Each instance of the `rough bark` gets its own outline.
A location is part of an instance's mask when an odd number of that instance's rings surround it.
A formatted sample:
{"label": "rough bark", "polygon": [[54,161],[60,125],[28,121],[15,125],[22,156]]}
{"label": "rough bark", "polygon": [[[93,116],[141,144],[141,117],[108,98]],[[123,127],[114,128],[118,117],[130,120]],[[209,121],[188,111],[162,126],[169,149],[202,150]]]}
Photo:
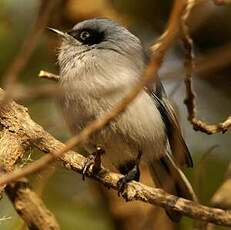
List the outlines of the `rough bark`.
{"label": "rough bark", "polygon": [[32,191],[29,186],[26,180],[25,179],[21,179],[21,180],[6,186],[6,193],[13,204],[15,208],[15,209],[20,216],[26,223],[29,229],[34,230],[58,230],[60,229],[53,214],[46,208],[42,201],[35,192]]}
{"label": "rough bark", "polygon": [[[231,226],[231,213],[220,209],[210,208],[185,199],[168,194],[160,189],[150,187],[137,182],[130,182],[126,190],[125,197],[127,201],[138,200],[165,208],[169,208],[179,212],[184,215],[197,219],[202,220],[220,225]],[[14,102],[10,102],[0,110],[0,123],[6,128],[11,130],[16,135],[29,142],[45,153],[55,153],[64,147],[64,144],[59,141],[47,132],[39,125],[32,120],[27,112],[26,108]],[[73,151],[70,151],[60,157],[60,160],[67,169],[71,169],[81,174],[85,160],[85,157]],[[105,169],[93,177],[106,186],[117,189],[117,182],[122,176],[118,174],[110,172]],[[2,95],[3,91],[1,91]]]}
{"label": "rough bark", "polygon": [[[1,108],[1,121],[5,121],[12,118],[12,123],[5,122],[1,122],[3,128],[0,134],[0,176],[4,176],[4,174],[13,171],[17,162],[22,158],[30,144],[27,134],[25,136],[22,128],[25,124],[21,123],[20,125],[18,122],[24,122],[18,118],[22,116],[26,115],[26,108],[19,106],[17,107],[18,115],[17,117],[15,113],[16,111],[12,109],[12,105],[16,105],[15,103],[11,103]],[[45,229],[55,230],[60,229],[55,218],[45,206],[42,201],[40,197],[34,192],[32,191],[25,179],[22,181],[18,181],[14,183],[10,183],[7,187],[3,186],[0,187],[0,193],[1,195],[5,187],[6,193],[12,202],[17,212],[22,218],[30,229],[47,230]],[[28,114],[26,119],[30,118]]]}

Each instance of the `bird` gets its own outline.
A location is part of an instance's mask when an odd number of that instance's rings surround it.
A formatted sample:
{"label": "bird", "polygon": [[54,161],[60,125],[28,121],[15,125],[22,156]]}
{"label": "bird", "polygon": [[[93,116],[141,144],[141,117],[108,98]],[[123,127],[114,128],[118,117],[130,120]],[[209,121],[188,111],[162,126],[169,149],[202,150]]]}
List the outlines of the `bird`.
{"label": "bird", "polygon": [[[63,39],[58,50],[58,62],[60,70],[59,84],[63,92],[58,98],[63,114],[72,134],[75,135],[82,131],[89,123],[111,110],[116,104],[128,94],[134,86],[140,82],[143,73],[148,64],[149,56],[140,39],[123,26],[107,18],[95,18],[78,22],[70,31],[65,32],[55,29],[50,29]],[[123,113],[117,117],[105,127],[90,136],[81,146],[89,153],[83,169],[83,174],[87,173],[91,164],[98,165],[94,169],[99,169],[101,156],[103,164],[110,169],[120,172],[123,176],[117,184],[119,190],[123,191],[128,183],[133,180],[140,181],[140,164],[144,163],[148,166],[155,185],[174,195],[196,201],[196,196],[190,184],[180,168],[184,166],[192,167],[193,163],[190,153],[185,143],[175,111],[158,76],[152,83],[144,87],[140,94],[130,104]],[[172,221],[178,222],[182,217],[178,212],[166,208],[166,212]]]}

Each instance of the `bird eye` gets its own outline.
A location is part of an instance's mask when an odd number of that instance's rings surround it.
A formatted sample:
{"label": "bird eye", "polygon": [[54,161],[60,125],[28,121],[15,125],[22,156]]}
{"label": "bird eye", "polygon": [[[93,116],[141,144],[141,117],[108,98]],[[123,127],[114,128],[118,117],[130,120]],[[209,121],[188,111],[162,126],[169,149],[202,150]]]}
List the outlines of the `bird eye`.
{"label": "bird eye", "polygon": [[68,34],[75,38],[75,39],[79,41],[83,44],[86,45],[90,45],[97,44],[103,41],[104,39],[104,33],[97,30],[92,29],[88,28],[85,29],[73,30],[72,30],[68,32]]}
{"label": "bird eye", "polygon": [[83,41],[85,41],[90,38],[91,34],[87,31],[82,31],[80,34],[80,39]]}

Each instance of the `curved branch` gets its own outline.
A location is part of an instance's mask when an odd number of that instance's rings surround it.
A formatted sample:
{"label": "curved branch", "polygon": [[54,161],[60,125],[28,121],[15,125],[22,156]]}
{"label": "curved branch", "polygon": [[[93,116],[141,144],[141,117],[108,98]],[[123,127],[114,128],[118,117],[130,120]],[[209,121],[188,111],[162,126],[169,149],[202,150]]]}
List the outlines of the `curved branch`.
{"label": "curved branch", "polygon": [[[137,182],[130,182],[124,195],[127,200],[138,200],[165,208],[176,210],[182,214],[190,217],[221,225],[231,226],[231,213],[220,209],[210,208],[185,199],[170,195],[160,189],[150,187]],[[65,145],[59,141],[47,132],[39,125],[32,120],[27,112],[26,108],[14,102],[8,104],[5,110],[0,110],[0,123],[6,128],[11,130],[16,135],[25,139],[42,151],[46,153],[51,153],[48,156],[63,149]],[[85,157],[73,151],[69,151],[58,158],[65,168],[81,173],[85,161]],[[94,178],[106,186],[117,190],[117,181],[123,176],[118,174],[110,172],[104,168],[101,172],[94,176]],[[0,183],[1,185],[5,177],[0,177]]]}
{"label": "curved branch", "polygon": [[187,23],[188,18],[192,9],[196,3],[196,0],[188,0],[188,3],[182,16],[181,24],[182,38],[185,50],[185,61],[184,65],[186,70],[186,76],[185,80],[186,92],[186,98],[184,101],[185,104],[188,112],[188,119],[193,126],[194,130],[203,132],[207,134],[214,134],[220,132],[225,133],[230,127],[231,129],[231,116],[228,117],[224,122],[217,124],[209,124],[201,120],[196,118],[195,99],[196,96],[192,86],[192,76],[194,67],[193,58],[193,42],[189,34],[189,29]]}

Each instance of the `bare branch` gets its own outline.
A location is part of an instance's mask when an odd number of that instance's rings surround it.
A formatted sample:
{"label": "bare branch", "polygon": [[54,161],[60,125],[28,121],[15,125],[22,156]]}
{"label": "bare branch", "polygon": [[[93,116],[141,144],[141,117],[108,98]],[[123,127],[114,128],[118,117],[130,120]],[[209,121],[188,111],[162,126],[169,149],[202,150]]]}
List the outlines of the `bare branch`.
{"label": "bare branch", "polygon": [[175,0],[174,3],[174,5],[169,18],[167,27],[165,31],[160,37],[157,41],[151,48],[152,52],[153,50],[153,55],[157,56],[160,55],[160,58],[163,58],[163,56],[167,48],[168,49],[170,45],[171,44],[172,44],[178,36],[180,31],[180,21],[183,9],[184,9],[186,3],[184,2],[186,1],[179,0]]}
{"label": "bare branch", "polygon": [[45,206],[42,201],[37,195],[36,193],[31,190],[29,186],[27,181],[25,179],[21,180],[6,186],[6,193],[12,202],[17,212],[23,219],[26,223],[29,229],[46,230],[58,230],[60,229],[54,216]]}
{"label": "bare branch", "polygon": [[[231,226],[231,212],[219,209],[211,208],[180,198],[167,194],[163,190],[149,187],[137,182],[132,182],[128,184],[127,193],[127,200],[139,200],[165,208],[169,208],[180,212],[181,214],[189,216],[193,218],[215,223],[221,225]],[[53,137],[31,119],[25,107],[19,105],[14,102],[8,104],[5,110],[0,110],[0,123],[6,128],[11,130],[12,133],[29,141],[43,152],[54,154],[64,149],[64,145]],[[64,166],[68,169],[81,173],[85,161],[85,157],[73,151],[70,151],[59,158]],[[123,176],[118,174],[110,172],[105,169],[93,177],[106,186],[117,189],[117,181]],[[5,183],[5,177],[0,177],[0,184]]]}
{"label": "bare branch", "polygon": [[230,116],[223,122],[215,125],[211,124],[207,124],[207,123],[196,118],[195,103],[195,93],[193,89],[192,84],[193,62],[193,42],[189,34],[189,29],[187,24],[187,20],[190,14],[190,13],[196,2],[195,0],[188,0],[187,6],[183,15],[182,16],[181,24],[182,32],[182,39],[185,49],[185,63],[184,63],[186,71],[185,85],[186,87],[186,97],[185,101],[184,101],[188,111],[188,119],[191,123],[196,131],[201,131],[208,134],[214,134],[220,132],[225,133],[231,126],[231,116]]}

